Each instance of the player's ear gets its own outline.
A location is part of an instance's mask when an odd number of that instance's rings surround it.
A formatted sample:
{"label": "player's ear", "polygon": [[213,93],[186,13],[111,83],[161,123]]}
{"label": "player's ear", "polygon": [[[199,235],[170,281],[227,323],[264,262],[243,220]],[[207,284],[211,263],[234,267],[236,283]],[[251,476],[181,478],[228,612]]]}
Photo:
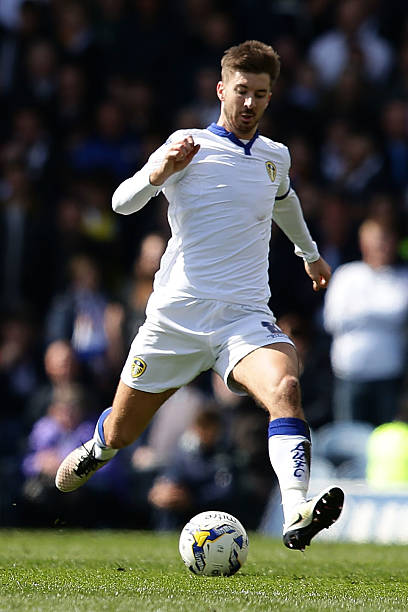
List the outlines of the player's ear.
{"label": "player's ear", "polygon": [[220,101],[224,101],[225,98],[224,93],[224,83],[221,81],[220,80],[217,84],[217,88],[216,88],[218,99],[219,97]]}

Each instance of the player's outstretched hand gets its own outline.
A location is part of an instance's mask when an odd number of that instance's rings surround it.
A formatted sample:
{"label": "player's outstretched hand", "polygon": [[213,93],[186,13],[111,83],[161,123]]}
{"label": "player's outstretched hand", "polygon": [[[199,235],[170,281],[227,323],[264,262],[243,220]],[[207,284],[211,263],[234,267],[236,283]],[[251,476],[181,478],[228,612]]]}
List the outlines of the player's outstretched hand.
{"label": "player's outstretched hand", "polygon": [[305,269],[307,273],[313,282],[313,290],[316,291],[327,288],[329,282],[331,277],[331,269],[328,263],[324,259],[320,257],[316,262],[309,263],[305,261]]}
{"label": "player's outstretched hand", "polygon": [[150,175],[150,182],[154,185],[161,185],[173,174],[182,170],[189,164],[200,148],[200,144],[194,144],[194,140],[192,136],[188,136],[182,140],[171,145],[167,151],[161,166],[155,170]]}

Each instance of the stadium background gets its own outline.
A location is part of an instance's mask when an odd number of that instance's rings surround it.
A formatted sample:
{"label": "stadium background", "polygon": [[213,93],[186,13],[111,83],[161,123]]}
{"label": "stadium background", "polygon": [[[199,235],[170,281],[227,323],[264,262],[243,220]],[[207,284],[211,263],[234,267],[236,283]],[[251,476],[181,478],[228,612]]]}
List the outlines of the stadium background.
{"label": "stadium background", "polygon": [[[291,180],[300,197],[312,233],[332,268],[359,257],[357,229],[363,219],[374,216],[399,229],[401,262],[408,257],[406,222],[408,195],[408,5],[403,0],[183,1],[138,0],[38,1],[1,0],[0,7],[0,379],[1,390],[0,523],[4,525],[76,524],[94,526],[167,527],[178,517],[156,516],[147,495],[154,481],[161,474],[173,440],[161,440],[170,428],[164,419],[84,492],[62,498],[52,487],[52,473],[59,455],[78,437],[87,435],[96,412],[110,403],[129,341],[143,318],[143,310],[158,257],[168,236],[165,199],[161,196],[136,215],[121,219],[110,211],[111,194],[120,181],[132,174],[170,133],[181,127],[204,127],[219,116],[215,90],[222,53],[228,46],[253,37],[274,45],[281,57],[283,70],[262,124],[262,133],[289,146],[292,156]],[[218,409],[230,460],[217,475],[226,505],[239,497],[243,522],[255,528],[274,482],[265,449],[258,450],[264,417],[248,399],[240,402],[224,394],[210,375],[203,375],[173,403],[172,422],[191,423],[197,411]],[[315,295],[288,241],[274,227],[271,254],[272,309],[292,330],[307,356],[302,383],[306,413],[315,431],[332,421],[329,340],[321,326],[322,295]],[[326,37],[333,32],[345,40],[347,55],[343,63]],[[50,365],[44,360],[49,345],[57,347]],[[357,24],[366,33],[362,39],[357,35]]]}

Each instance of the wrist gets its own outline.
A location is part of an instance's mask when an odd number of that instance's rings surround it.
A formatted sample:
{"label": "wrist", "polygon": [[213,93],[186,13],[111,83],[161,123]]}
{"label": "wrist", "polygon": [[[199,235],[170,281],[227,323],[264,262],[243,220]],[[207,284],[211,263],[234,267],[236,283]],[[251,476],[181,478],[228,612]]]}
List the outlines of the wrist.
{"label": "wrist", "polygon": [[303,258],[305,263],[312,264],[312,263],[316,263],[321,258],[320,254],[316,254],[318,255],[314,255],[304,256]]}
{"label": "wrist", "polygon": [[160,170],[154,170],[150,173],[149,177],[149,181],[152,186],[160,186],[169,178],[170,174],[164,172],[159,169]]}

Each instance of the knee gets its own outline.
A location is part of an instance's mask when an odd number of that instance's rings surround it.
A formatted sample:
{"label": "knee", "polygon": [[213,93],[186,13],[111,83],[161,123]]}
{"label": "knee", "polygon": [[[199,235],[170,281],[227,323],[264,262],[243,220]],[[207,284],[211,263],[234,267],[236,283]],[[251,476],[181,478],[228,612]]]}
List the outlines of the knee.
{"label": "knee", "polygon": [[300,404],[300,385],[299,380],[295,375],[286,374],[281,380],[278,386],[277,390],[280,397],[284,402],[291,406],[296,407]]}

